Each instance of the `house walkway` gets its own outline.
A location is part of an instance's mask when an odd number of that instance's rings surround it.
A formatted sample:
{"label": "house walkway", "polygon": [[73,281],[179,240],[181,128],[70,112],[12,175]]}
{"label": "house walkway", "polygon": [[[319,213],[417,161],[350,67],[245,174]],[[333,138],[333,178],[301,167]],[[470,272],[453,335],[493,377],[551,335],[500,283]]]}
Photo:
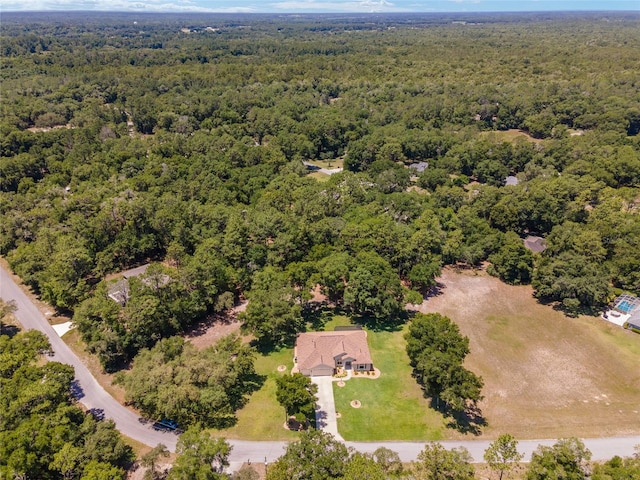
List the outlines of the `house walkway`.
{"label": "house walkway", "polygon": [[335,402],[333,392],[333,377],[329,376],[318,376],[316,377],[311,377],[311,381],[318,386],[318,399],[316,411],[316,425],[318,429],[331,434],[338,440],[345,442],[338,432]]}

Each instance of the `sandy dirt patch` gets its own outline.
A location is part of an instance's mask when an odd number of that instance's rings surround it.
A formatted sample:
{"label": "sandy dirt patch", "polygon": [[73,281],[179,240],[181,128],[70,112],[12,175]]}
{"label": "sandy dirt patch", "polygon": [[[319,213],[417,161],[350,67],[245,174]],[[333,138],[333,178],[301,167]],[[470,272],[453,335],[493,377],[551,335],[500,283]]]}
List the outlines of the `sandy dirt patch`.
{"label": "sandy dirt patch", "polygon": [[[237,314],[245,310],[248,302],[245,301],[226,312],[210,316],[208,319],[194,326],[190,331],[185,334],[185,339],[194,345],[196,348],[201,349],[208,347],[214,344],[221,338],[231,334],[240,334],[241,323],[237,318]],[[250,337],[244,338],[243,336],[243,340],[247,341]]]}

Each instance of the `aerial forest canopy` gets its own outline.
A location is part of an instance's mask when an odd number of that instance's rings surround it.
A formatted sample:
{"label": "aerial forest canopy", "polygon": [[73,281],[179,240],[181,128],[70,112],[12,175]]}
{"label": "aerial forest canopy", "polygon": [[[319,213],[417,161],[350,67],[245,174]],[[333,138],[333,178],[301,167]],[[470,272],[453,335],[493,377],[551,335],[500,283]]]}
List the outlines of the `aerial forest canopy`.
{"label": "aerial forest canopy", "polygon": [[[637,60],[640,49],[640,14],[542,14],[538,15],[306,17],[79,14],[56,16],[4,14],[1,28],[0,213],[0,252],[23,279],[57,308],[73,311],[82,335],[107,369],[114,370],[163,338],[178,334],[208,315],[226,309],[242,296],[251,300],[243,321],[261,341],[284,344],[305,327],[308,291],[315,286],[348,312],[381,323],[397,320],[406,302],[429,290],[443,265],[493,263],[489,271],[510,283],[532,283],[538,299],[557,303],[570,314],[600,308],[616,288],[640,294],[640,84]],[[106,275],[150,261],[159,262],[141,278],[131,280],[128,301],[123,306],[107,298]],[[526,235],[545,237],[547,249],[534,255],[521,244]],[[304,162],[345,170],[330,176],[310,169]]]}

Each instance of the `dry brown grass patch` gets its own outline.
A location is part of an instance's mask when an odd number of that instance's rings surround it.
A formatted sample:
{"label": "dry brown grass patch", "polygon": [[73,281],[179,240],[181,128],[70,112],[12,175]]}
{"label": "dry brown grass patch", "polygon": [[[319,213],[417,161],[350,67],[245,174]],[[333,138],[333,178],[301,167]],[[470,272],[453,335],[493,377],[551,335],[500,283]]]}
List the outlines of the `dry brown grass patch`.
{"label": "dry brown grass patch", "polygon": [[484,400],[480,406],[489,424],[484,431],[485,436],[493,437],[504,431],[520,438],[557,438],[563,436],[598,436],[632,434],[640,431],[640,372],[637,367],[640,361],[640,336],[632,338],[630,333],[593,317],[566,318],[562,313],[535,301],[530,286],[509,286],[482,272],[474,271],[456,272],[446,268],[440,281],[443,285],[439,295],[430,298],[419,307],[422,312],[438,312],[448,316],[458,324],[462,333],[470,338],[470,352],[465,365],[485,379]]}

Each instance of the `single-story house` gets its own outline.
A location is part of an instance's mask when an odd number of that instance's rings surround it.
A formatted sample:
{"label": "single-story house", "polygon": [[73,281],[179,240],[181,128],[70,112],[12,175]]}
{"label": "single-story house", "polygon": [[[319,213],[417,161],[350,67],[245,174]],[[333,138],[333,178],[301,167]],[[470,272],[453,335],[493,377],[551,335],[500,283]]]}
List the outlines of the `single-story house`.
{"label": "single-story house", "polygon": [[313,332],[302,333],[297,336],[294,353],[294,360],[301,374],[309,376],[329,376],[334,374],[339,366],[347,370],[364,371],[373,371],[373,365],[366,337],[366,332],[362,330],[349,331]]}
{"label": "single-story house", "polygon": [[[146,264],[120,273],[121,277],[116,280],[110,282],[107,287],[107,294],[109,298],[123,306],[126,304],[129,299],[129,279],[131,278],[140,276],[146,273],[150,264]],[[162,274],[158,286],[165,286],[170,280],[168,276]],[[146,279],[142,281],[148,284]]]}
{"label": "single-story house", "polygon": [[535,253],[540,253],[546,249],[546,242],[543,237],[531,236],[527,236],[524,240],[524,246],[531,251]]}
{"label": "single-story house", "polygon": [[627,321],[628,326],[631,330],[631,328],[635,329],[640,330],[640,308],[635,310]]}

